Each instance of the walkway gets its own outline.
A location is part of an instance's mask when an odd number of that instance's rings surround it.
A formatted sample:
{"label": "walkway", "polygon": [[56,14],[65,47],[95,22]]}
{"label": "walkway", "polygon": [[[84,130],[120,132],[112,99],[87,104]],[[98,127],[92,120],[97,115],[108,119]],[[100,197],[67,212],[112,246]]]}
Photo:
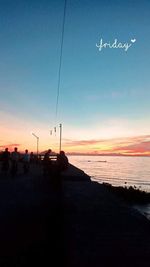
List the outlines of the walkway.
{"label": "walkway", "polygon": [[54,186],[49,179],[43,178],[41,166],[33,165],[29,174],[23,176],[21,166],[18,175],[13,181],[10,177],[5,178],[1,176],[0,185],[0,266],[16,266],[20,267],[25,266],[34,266],[38,265],[43,266],[88,267],[110,266],[127,267],[134,266],[145,267],[149,267],[150,243],[150,223],[141,215],[121,202],[102,185],[90,181],[89,177],[80,170],[71,166],[65,175],[62,190]]}

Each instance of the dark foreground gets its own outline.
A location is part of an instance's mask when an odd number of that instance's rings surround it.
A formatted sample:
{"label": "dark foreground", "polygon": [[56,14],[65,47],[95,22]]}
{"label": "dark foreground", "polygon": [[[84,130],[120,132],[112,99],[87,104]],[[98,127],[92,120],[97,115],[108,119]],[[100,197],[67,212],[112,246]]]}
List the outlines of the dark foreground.
{"label": "dark foreground", "polygon": [[33,166],[30,175],[24,175],[20,172],[17,177],[13,180],[9,177],[5,178],[1,176],[0,188],[0,266],[62,266],[79,267],[116,266],[120,267],[125,266],[143,266],[141,267],[149,266],[150,244],[150,223],[141,215],[127,206],[105,187],[94,182],[90,181],[89,177],[77,169],[71,167],[64,177],[62,188],[57,184],[50,181],[49,177],[43,178],[40,166]]}
{"label": "dark foreground", "polygon": [[125,201],[131,204],[150,204],[150,192],[146,192],[139,189],[135,187],[129,186],[131,187],[113,186],[112,185],[107,183],[103,183],[103,185],[109,189],[109,191],[114,193],[119,197]]}
{"label": "dark foreground", "polygon": [[124,267],[137,266],[141,267],[150,266],[149,256],[150,254],[150,222],[140,214],[116,198],[115,195],[110,193],[107,188],[102,185],[98,185],[97,183],[87,183],[79,182],[69,183],[70,182],[64,184],[65,192],[68,192],[68,196],[65,194],[65,201],[68,211],[65,215],[66,222],[65,225],[65,230],[67,233],[67,243],[69,244],[70,266],[87,266],[85,267],[111,266]]}
{"label": "dark foreground", "polygon": [[53,266],[58,266],[59,261],[63,262],[63,235],[62,237],[63,230],[62,207],[61,192],[59,188],[52,184],[48,178],[43,178],[42,171],[40,166],[34,165],[30,173],[26,176],[20,172],[13,180],[9,175],[5,180],[1,178],[0,187],[0,201],[1,205],[0,210],[0,266],[51,266],[53,261]]}

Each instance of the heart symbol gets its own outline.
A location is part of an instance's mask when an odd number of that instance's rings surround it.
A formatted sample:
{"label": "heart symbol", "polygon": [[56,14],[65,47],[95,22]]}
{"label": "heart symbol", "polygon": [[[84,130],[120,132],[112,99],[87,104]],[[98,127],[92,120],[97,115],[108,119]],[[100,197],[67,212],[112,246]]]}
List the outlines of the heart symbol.
{"label": "heart symbol", "polygon": [[136,39],[131,39],[132,44],[133,43],[136,42]]}

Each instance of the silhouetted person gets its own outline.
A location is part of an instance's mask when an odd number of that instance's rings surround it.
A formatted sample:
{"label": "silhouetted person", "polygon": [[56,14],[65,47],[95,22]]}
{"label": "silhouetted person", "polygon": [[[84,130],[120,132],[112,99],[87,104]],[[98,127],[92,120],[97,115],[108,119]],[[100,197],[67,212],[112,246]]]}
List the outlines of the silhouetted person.
{"label": "silhouetted person", "polygon": [[15,147],[13,152],[11,154],[11,162],[12,160],[11,172],[12,176],[15,176],[17,174],[18,168],[18,164],[20,156],[19,152],[18,151],[17,147]]}
{"label": "silhouetted person", "polygon": [[24,174],[28,173],[29,172],[30,162],[30,156],[27,149],[26,148],[25,153],[23,156],[23,166]]}
{"label": "silhouetted person", "polygon": [[9,169],[10,159],[10,151],[9,153],[8,148],[6,148],[4,152],[2,154],[2,171],[6,173],[7,174]]}
{"label": "silhouetted person", "polygon": [[45,153],[43,161],[43,168],[44,176],[50,175],[51,173],[51,166],[52,164],[50,156],[51,152],[51,149],[50,149]]}
{"label": "silhouetted person", "polygon": [[66,156],[64,151],[60,151],[60,152],[57,156],[57,167],[60,173],[63,171],[65,171],[68,167],[69,164],[67,156]]}
{"label": "silhouetted person", "polygon": [[61,173],[66,170],[67,170],[67,169],[69,165],[68,159],[67,156],[66,156],[64,151],[60,151],[59,155],[58,153],[57,156],[56,167],[56,171],[55,184],[58,190],[61,190],[62,188],[62,182]]}
{"label": "silhouetted person", "polygon": [[34,163],[35,161],[35,157],[32,151],[30,154],[30,163]]}

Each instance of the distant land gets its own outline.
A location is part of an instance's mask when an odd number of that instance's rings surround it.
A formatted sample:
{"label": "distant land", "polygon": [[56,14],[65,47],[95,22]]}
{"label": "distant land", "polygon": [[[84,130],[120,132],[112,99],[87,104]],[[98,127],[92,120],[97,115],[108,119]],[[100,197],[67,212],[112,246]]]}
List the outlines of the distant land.
{"label": "distant land", "polygon": [[101,153],[86,153],[70,152],[66,153],[68,152],[65,153],[69,156],[114,156],[129,157],[150,157],[150,155],[136,154],[130,155],[132,154],[128,154],[114,153],[106,153],[108,154],[103,153],[99,154]]}
{"label": "distant land", "polygon": [[[65,151],[66,155],[69,156],[106,156],[119,157],[117,156],[122,157],[150,157],[150,154],[130,154],[114,153],[91,153],[75,152],[69,152]],[[39,155],[43,155],[48,151],[46,150],[44,151],[39,152]],[[51,154],[54,156],[58,155],[56,154],[58,153],[54,151],[53,150]],[[19,150],[20,154],[24,154],[24,151],[20,151]],[[1,151],[0,152],[0,157],[1,155],[2,154],[4,150],[3,150]],[[34,154],[36,154],[38,153],[34,151]]]}

